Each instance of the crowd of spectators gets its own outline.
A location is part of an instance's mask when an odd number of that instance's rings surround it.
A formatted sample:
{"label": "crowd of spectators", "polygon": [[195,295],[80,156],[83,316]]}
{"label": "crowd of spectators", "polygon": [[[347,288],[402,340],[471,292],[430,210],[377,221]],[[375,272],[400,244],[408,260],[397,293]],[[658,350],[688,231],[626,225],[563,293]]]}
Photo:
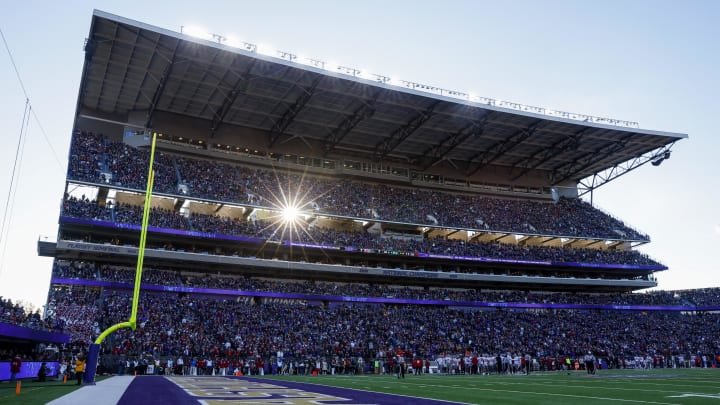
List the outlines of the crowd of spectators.
{"label": "crowd of spectators", "polygon": [[[354,232],[314,226],[298,228],[294,231],[279,221],[251,221],[222,216],[193,213],[186,217],[177,212],[153,207],[150,214],[149,225],[164,228],[199,231],[208,233],[251,237],[264,240],[301,242],[316,245],[341,248],[352,248],[359,252],[415,255],[419,253],[459,257],[586,263],[634,265],[651,265],[660,266],[657,262],[635,250],[618,250],[578,249],[547,246],[518,245],[502,243],[465,241],[456,239],[432,238],[413,239],[374,236],[364,231]],[[118,203],[114,207],[99,207],[97,203],[86,198],[77,199],[69,197],[64,202],[63,216],[100,220],[115,218],[115,222],[140,225],[142,221],[142,207]]]}
{"label": "crowd of spectators", "polygon": [[[149,225],[161,228],[185,230],[190,230],[188,218],[184,217],[177,212],[171,210],[155,207],[151,207],[148,221]],[[134,205],[122,204],[119,203],[115,205],[115,222],[129,224],[142,225],[143,207]]]}
{"label": "crowd of spectators", "polygon": [[98,332],[98,321],[97,317],[100,300],[100,290],[91,288],[59,286],[51,286],[48,296],[48,300],[46,306],[46,318],[53,319],[56,324],[56,329],[71,336],[71,342],[85,342],[86,337],[91,336],[97,336]]}
{"label": "crowd of spectators", "polygon": [[720,288],[705,288],[701,289],[679,290],[673,293],[696,306],[711,306],[720,304]]}
{"label": "crowd of spectators", "polygon": [[102,160],[106,150],[104,145],[106,141],[105,137],[100,134],[75,130],[71,140],[70,153],[68,163],[68,178],[93,183],[101,182],[102,178],[103,165]]}
{"label": "crowd of spectators", "polygon": [[[152,268],[144,270],[143,283],[179,287],[203,287],[238,291],[238,296],[157,292],[141,294],[137,331],[122,330],[110,336],[104,348],[104,352],[128,356],[203,357],[217,360],[264,359],[267,363],[279,352],[284,352],[287,359],[351,358],[370,362],[374,359],[399,350],[431,359],[442,354],[471,352],[491,356],[497,353],[531,353],[534,358],[570,356],[574,358],[588,351],[614,357],[703,354],[712,357],[720,354],[720,314],[699,312],[618,310],[500,309],[471,310],[462,306],[355,304],[342,304],[321,298],[335,296],[401,298],[431,301],[549,303],[636,305],[720,305],[720,289],[601,294],[530,291],[491,291],[325,282],[301,280],[273,280],[214,274],[192,274],[170,269]],[[37,313],[29,313],[10,301],[0,299],[2,322],[64,331],[70,335],[74,351],[84,348],[106,328],[125,319],[130,311],[132,295],[130,289],[119,289],[63,285],[54,283],[49,294],[44,321]],[[129,286],[134,276],[134,268],[93,262],[56,260],[52,277],[126,282]],[[297,293],[322,296],[315,299],[252,298],[242,295],[242,291]]]}
{"label": "crowd of spectators", "polygon": [[[480,353],[486,355],[501,353],[531,353],[533,357],[579,356],[590,351],[618,357],[656,355],[700,354],[713,356],[720,354],[720,315],[716,313],[685,314],[677,311],[547,310],[470,310],[432,306],[352,304],[322,305],[301,301],[269,299],[262,302],[173,293],[142,293],[140,300],[137,331],[121,330],[109,337],[104,348],[106,353],[131,355],[207,357],[217,360],[261,358],[268,362],[281,351],[287,359],[346,357],[363,358],[365,362],[399,350],[426,358],[433,358],[445,353]],[[84,313],[92,317],[84,323],[97,325],[94,333],[72,335],[81,342],[89,342],[101,330],[125,319],[130,310],[131,292],[106,290],[98,305],[99,311]],[[63,305],[75,305],[74,296],[66,302],[57,294],[53,305],[59,313]]]}
{"label": "crowd of spectators", "polygon": [[[413,189],[381,184],[298,175],[286,172],[252,168],[222,162],[176,156],[159,152],[156,157],[155,191],[178,194],[181,184],[187,187],[188,196],[244,204],[252,204],[276,208],[297,196],[306,203],[299,209],[337,215],[379,220],[496,231],[584,237],[647,240],[647,237],[579,199],[560,199],[556,204],[528,200],[491,198],[467,194],[455,194],[445,191]],[[67,178],[102,183],[102,167],[107,167],[112,174],[112,182],[118,186],[144,190],[149,156],[147,151],[132,148],[119,142],[113,142],[99,135],[76,131],[73,138]]]}
{"label": "crowd of spectators", "polygon": [[[106,141],[107,147],[105,154],[108,168],[112,176],[112,182],[127,188],[142,190],[146,189],[150,151],[146,149],[137,149],[120,142],[112,142]],[[156,150],[153,166],[154,175],[153,188],[154,192],[173,193],[177,192],[177,177],[172,159],[169,155]]]}
{"label": "crowd of spectators", "polygon": [[[697,306],[720,305],[720,289],[605,294],[482,290],[256,278],[217,273],[210,274],[160,267],[144,269],[142,284],[229,290],[233,293],[141,292],[137,330],[121,329],[109,336],[103,346],[103,356],[185,358],[187,364],[200,358],[216,364],[246,362],[276,363],[279,351],[288,359],[307,364],[319,359],[351,358],[368,364],[401,351],[409,357],[431,358],[468,352],[490,356],[507,353],[529,353],[535,358],[580,357],[589,351],[609,358],[640,356],[720,355],[720,313],[672,310],[542,309],[477,308],[462,303],[508,303]],[[478,195],[324,178],[243,166],[159,152],[156,156],[154,190],[170,194],[279,209],[292,195],[305,202],[300,210],[357,218],[454,228],[611,239],[649,239],[579,199],[561,199],[555,203],[482,197]],[[252,218],[244,219],[152,208],[149,224],[162,228],[256,238],[262,241],[296,242],[352,250],[344,255],[383,254],[432,255],[628,265],[659,265],[636,251],[583,249],[480,242],[438,238],[394,238],[312,225],[289,235],[281,225]],[[51,286],[44,319],[71,335],[74,347],[84,347],[109,326],[127,320],[133,295],[128,287],[96,287],[55,284]],[[96,134],[77,132],[73,135],[68,179],[104,183],[103,173],[110,173],[114,185],[144,191],[149,154]],[[141,225],[142,208],[128,204],[100,205],[85,197],[65,197],[62,216]],[[52,277],[133,283],[136,269],[126,266],[88,261],[55,260]],[[424,304],[363,304],[362,297],[424,300]],[[316,298],[295,299],[271,297],[257,292],[307,294]],[[348,304],[330,298],[338,296],[359,298]],[[457,301],[458,305],[437,305],[428,301]],[[15,313],[2,302],[3,316]],[[22,322],[19,315],[10,322]]]}
{"label": "crowd of spectators", "polygon": [[18,303],[13,303],[11,299],[6,299],[0,295],[0,323],[6,323],[26,327],[37,329],[50,329],[54,326],[50,319],[43,319],[39,311],[30,311]]}
{"label": "crowd of spectators", "polygon": [[[177,270],[160,268],[148,268],[143,271],[143,284],[177,287],[193,287],[252,292],[268,292],[291,293],[326,296],[368,297],[467,302],[498,302],[560,304],[639,305],[690,306],[720,305],[720,288],[676,291],[652,291],[640,293],[566,293],[539,291],[492,290],[429,288],[358,283],[345,283],[299,280],[276,280],[246,277],[227,274],[182,273]],[[101,264],[95,262],[56,260],[53,267],[53,277],[61,278],[123,282],[130,284],[134,282],[135,269],[129,266]]]}
{"label": "crowd of spectators", "polygon": [[61,215],[69,217],[90,219],[98,221],[113,221],[113,213],[111,207],[103,206],[99,205],[95,200],[90,200],[84,195],[78,198],[66,194],[63,204]]}

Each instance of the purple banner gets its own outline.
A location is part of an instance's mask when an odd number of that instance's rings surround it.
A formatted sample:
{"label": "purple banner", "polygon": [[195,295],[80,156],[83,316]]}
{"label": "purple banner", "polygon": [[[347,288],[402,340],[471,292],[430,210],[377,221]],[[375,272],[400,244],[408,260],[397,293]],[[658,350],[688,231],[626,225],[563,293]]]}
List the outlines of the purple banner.
{"label": "purple banner", "polygon": [[[374,249],[359,249],[352,247],[345,247],[344,250],[348,252],[361,252],[381,254],[389,254],[448,260],[484,262],[489,263],[499,263],[564,267],[574,267],[612,269],[645,270],[656,271],[668,270],[666,266],[660,265],[645,265],[611,264],[568,262],[546,261],[462,256],[404,252],[393,253],[378,251]],[[229,235],[172,229],[149,226],[147,230],[157,233],[215,239],[260,243],[265,243],[264,239],[252,237]],[[109,227],[117,229],[127,229],[139,231],[141,227],[137,225],[70,217],[60,217],[60,222]],[[340,250],[339,247],[324,245],[285,241],[282,245],[332,250]]]}
{"label": "purple banner", "polygon": [[[702,307],[690,306],[636,305],[573,304],[522,303],[514,302],[490,302],[470,301],[424,300],[376,297],[329,296],[293,293],[262,292],[192,287],[151,285],[143,284],[140,290],[149,291],[172,292],[181,292],[197,294],[232,296],[245,296],[316,301],[344,302],[378,304],[400,304],[438,306],[450,306],[490,308],[527,309],[564,309],[587,310],[618,310],[641,311],[715,311],[720,310],[720,306],[706,306]],[[79,285],[131,290],[134,286],[130,283],[59,278],[53,277],[52,284],[62,284]]]}
{"label": "purple banner", "polygon": [[[239,236],[191,231],[154,227],[156,226],[148,226],[148,231],[158,233],[186,236],[214,239],[261,243],[265,241],[259,238]],[[93,220],[70,217],[60,217],[60,223],[72,223],[96,226],[108,227],[118,229],[126,229],[140,231],[141,227],[140,225],[120,223],[105,221]]]}
{"label": "purple banner", "polygon": [[[16,378],[20,379],[33,378],[37,378],[38,373],[43,362],[27,362],[23,361],[21,365],[20,373],[17,374]],[[0,362],[0,381],[10,380],[10,361]],[[46,362],[46,367],[48,368],[47,377],[57,376],[59,367],[58,362]]]}
{"label": "purple banner", "polygon": [[65,334],[43,330],[34,329],[26,327],[5,323],[0,323],[0,336],[20,339],[31,340],[39,342],[49,342],[62,344],[70,342],[70,336]]}

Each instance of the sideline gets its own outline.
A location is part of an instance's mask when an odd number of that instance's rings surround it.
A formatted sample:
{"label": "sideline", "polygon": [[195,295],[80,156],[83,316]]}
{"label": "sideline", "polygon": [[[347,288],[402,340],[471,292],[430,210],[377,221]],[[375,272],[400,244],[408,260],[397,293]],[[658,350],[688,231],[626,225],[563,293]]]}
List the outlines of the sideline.
{"label": "sideline", "polygon": [[95,405],[99,403],[98,400],[102,398],[102,404],[117,404],[123,394],[134,378],[133,376],[114,376],[98,382],[94,385],[86,385],[72,392],[50,402],[46,405]]}

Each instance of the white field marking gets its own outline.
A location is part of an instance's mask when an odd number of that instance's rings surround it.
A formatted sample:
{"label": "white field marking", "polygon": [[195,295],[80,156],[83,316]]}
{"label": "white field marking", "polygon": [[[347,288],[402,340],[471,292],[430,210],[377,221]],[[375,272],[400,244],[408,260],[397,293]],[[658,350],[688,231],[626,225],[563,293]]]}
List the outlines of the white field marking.
{"label": "white field marking", "polygon": [[[458,386],[453,387],[474,390],[496,392],[504,392],[509,393],[528,394],[552,396],[577,398],[584,399],[593,399],[607,401],[638,403],[662,405],[682,405],[677,403],[659,402],[624,399],[577,395],[540,392],[535,392],[511,390],[502,390],[486,388],[482,388]],[[450,401],[438,399],[405,395],[393,394],[387,394],[389,395],[393,395],[410,398],[428,399],[456,404],[471,405],[471,404]],[[426,387],[436,387],[446,389],[454,386],[435,385],[427,384]],[[312,385],[317,385],[325,387],[329,387],[338,388],[338,387],[323,384],[313,383],[306,383]],[[357,390],[362,391],[377,393],[377,391]],[[418,385],[416,384],[408,383],[411,385]]]}
{"label": "white field marking", "polygon": [[[445,402],[454,405],[475,405],[475,404],[453,401],[446,400],[434,398],[415,396],[400,394],[381,392],[376,390],[353,388],[340,387],[326,384],[314,383],[306,382],[302,382],[302,384],[313,385],[337,389],[337,388],[371,393],[376,394],[383,394],[395,396],[400,397],[416,399],[428,400],[440,402]],[[659,403],[657,404],[670,405],[682,405],[680,404]],[[384,389],[389,389],[391,388],[385,385]],[[281,380],[277,380],[278,383],[282,382]],[[402,384],[406,384],[404,380]],[[446,386],[442,386],[443,388],[447,388]],[[271,381],[276,381],[274,380],[268,380]]]}
{"label": "white field marking", "polygon": [[[676,387],[680,387],[702,389],[715,389],[720,388],[720,385],[716,386],[710,386],[706,384],[701,385],[699,384],[681,384],[676,381],[671,379],[664,383],[654,382],[649,382],[637,381],[635,380],[631,381],[624,379],[619,379],[611,380],[607,379],[606,381],[611,381],[615,382],[622,381],[623,384],[641,386],[654,386],[667,387],[668,383],[672,382],[672,385]],[[717,381],[713,381],[711,382],[717,383]]]}
{"label": "white field marking", "polygon": [[[705,379],[666,377],[651,378],[646,379],[634,378],[612,377],[602,377],[604,378],[574,379],[563,379],[561,383],[569,385],[575,383],[587,383],[591,381],[598,383],[602,381],[611,382],[621,381],[626,384],[631,385],[668,386],[667,382],[672,382],[674,386],[683,387],[691,387],[715,389],[716,388],[720,389],[720,384],[715,387],[711,386],[694,384],[676,384],[684,381],[700,383],[709,383],[718,384],[718,379]],[[558,382],[558,379],[544,376],[540,378],[533,378],[534,381],[553,381]],[[656,381],[666,381],[661,383]]]}
{"label": "white field marking", "polygon": [[514,393],[521,394],[529,394],[545,396],[552,396],[567,397],[585,399],[591,399],[607,401],[625,402],[664,405],[681,405],[672,403],[637,400],[614,398],[566,394],[539,392],[524,391],[484,388],[470,387],[454,385],[456,386],[427,385],[429,387],[434,386],[440,388],[447,388],[452,387],[473,390],[496,392]]}
{"label": "white field marking", "polygon": [[669,398],[679,398],[698,397],[705,398],[720,399],[720,393],[716,394],[701,394],[691,393],[688,393],[680,395],[669,396]]}
{"label": "white field marking", "polygon": [[[675,390],[666,390],[648,389],[626,388],[617,387],[601,386],[576,385],[572,385],[571,388],[579,388],[602,389],[608,390],[627,391],[649,392],[670,393],[679,393],[685,391]],[[498,382],[492,383],[488,382],[486,383],[482,383],[482,385],[521,385],[526,386],[530,385],[537,386],[543,386],[547,388],[548,384],[534,382],[536,383],[509,382]],[[567,387],[570,385],[563,384],[562,389]]]}
{"label": "white field marking", "polygon": [[[657,369],[655,370],[650,370],[633,372],[633,370],[602,370],[596,375],[601,379],[625,379],[623,378],[642,380],[639,376],[644,376],[651,379],[704,380],[717,381],[711,377],[716,375],[719,370],[713,369],[694,369],[695,371],[691,373],[687,373],[679,370],[689,370],[687,369]],[[535,372],[529,376],[537,379],[552,379],[558,376],[565,376],[565,372],[559,372],[554,371],[550,372]],[[587,375],[585,373],[575,372],[571,375],[578,377]],[[610,375],[610,377],[603,377],[606,375]]]}

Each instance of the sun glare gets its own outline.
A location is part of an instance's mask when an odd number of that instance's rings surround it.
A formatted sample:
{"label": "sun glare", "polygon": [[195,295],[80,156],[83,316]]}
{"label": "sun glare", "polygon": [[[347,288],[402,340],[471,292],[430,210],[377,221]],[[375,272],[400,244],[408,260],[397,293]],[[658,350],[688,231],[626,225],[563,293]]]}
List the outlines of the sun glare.
{"label": "sun glare", "polygon": [[284,222],[288,223],[292,223],[295,222],[298,216],[298,208],[293,206],[288,206],[282,209],[282,217]]}

